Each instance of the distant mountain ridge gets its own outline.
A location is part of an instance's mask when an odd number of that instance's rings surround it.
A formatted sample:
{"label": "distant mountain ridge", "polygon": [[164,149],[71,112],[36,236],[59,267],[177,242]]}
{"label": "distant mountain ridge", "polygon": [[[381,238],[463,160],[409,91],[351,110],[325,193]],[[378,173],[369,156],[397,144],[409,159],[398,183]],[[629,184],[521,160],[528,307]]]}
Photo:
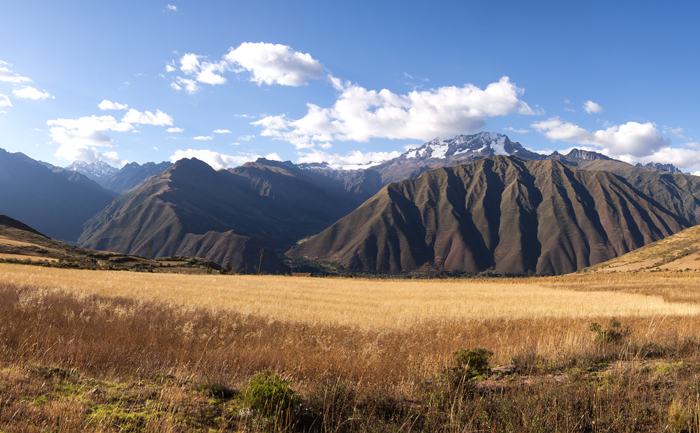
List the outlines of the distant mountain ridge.
{"label": "distant mountain ridge", "polygon": [[89,163],[84,161],[75,161],[65,168],[66,170],[73,171],[83,174],[103,187],[105,187],[108,182],[119,170],[116,168],[102,161],[93,162]]}
{"label": "distant mountain ridge", "polygon": [[0,148],[0,213],[16,219],[53,238],[64,241],[75,242],[83,231],[83,224],[113,200],[118,195],[107,190],[80,173],[54,168],[48,164],[34,160],[21,153],[10,153]]}
{"label": "distant mountain ridge", "polygon": [[[262,159],[228,170],[216,171],[207,164],[196,159],[182,159],[160,174],[149,179],[140,186],[118,198],[87,222],[78,243],[86,248],[145,255],[150,246],[155,257],[177,254],[187,248],[190,254],[201,254],[214,260],[236,260],[235,248],[286,250],[300,239],[317,233],[357,207],[366,198],[344,189],[341,182],[307,173],[290,164]],[[218,242],[215,237],[225,237],[232,242]]]}
{"label": "distant mountain ridge", "polygon": [[148,162],[142,165],[134,162],[125,165],[110,177],[105,186],[108,189],[121,194],[127,193],[141,184],[148,179],[161,173],[173,165],[166,161],[160,163]]}
{"label": "distant mountain ridge", "polygon": [[[472,135],[458,135],[450,139],[437,138],[405,152],[397,157],[370,167],[352,170],[334,168],[327,163],[304,163],[296,166],[302,169],[340,179],[359,178],[361,173],[363,178],[373,179],[373,182],[365,186],[366,190],[378,191],[383,186],[391,182],[417,178],[424,172],[436,168],[454,166],[500,155],[505,156],[514,156],[525,161],[556,159],[568,165],[581,168],[592,161],[609,160],[624,163],[597,152],[573,148],[568,154],[562,154],[556,151],[548,155],[530,151],[518,142],[514,142],[506,135],[493,132],[480,132]],[[671,164],[650,163],[643,166],[638,163],[637,168],[664,173],[681,173]]]}
{"label": "distant mountain ridge", "polygon": [[450,271],[476,273],[490,269],[505,273],[563,274],[607,260],[684,229],[690,225],[686,219],[673,214],[628,183],[625,179],[607,172],[577,170],[554,159],[525,161],[509,156],[497,156],[457,166],[431,170],[414,179],[391,183],[357,209],[321,233],[294,247],[288,253],[289,257],[338,262],[347,269],[372,272],[411,272],[426,266]]}
{"label": "distant mountain ridge", "polygon": [[[105,188],[119,194],[123,194],[135,188],[149,178],[161,173],[173,164],[165,161],[160,163],[148,162],[142,165],[134,162],[125,164],[120,170],[102,161],[88,163],[83,161],[75,161],[64,169],[77,172],[86,176]],[[60,170],[60,168],[54,167],[52,168]]]}

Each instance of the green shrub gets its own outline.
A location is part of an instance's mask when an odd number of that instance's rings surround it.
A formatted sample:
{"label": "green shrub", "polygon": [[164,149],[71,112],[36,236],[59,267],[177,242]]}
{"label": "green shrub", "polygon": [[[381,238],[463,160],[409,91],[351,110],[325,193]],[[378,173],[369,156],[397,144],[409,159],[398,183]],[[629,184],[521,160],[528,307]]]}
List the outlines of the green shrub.
{"label": "green shrub", "polygon": [[479,376],[486,375],[489,371],[489,365],[488,360],[494,353],[482,348],[474,348],[472,349],[461,349],[452,353],[455,361],[455,368],[461,372],[463,376],[469,379]]}
{"label": "green shrub", "polygon": [[591,323],[589,330],[595,333],[594,339],[598,342],[612,345],[621,343],[624,339],[630,335],[631,331],[629,327],[622,327],[622,324],[616,318],[612,318],[608,329],[604,329],[601,325],[595,322]]}
{"label": "green shrub", "polygon": [[252,377],[248,383],[244,395],[244,404],[256,411],[264,416],[269,416],[288,413],[294,406],[300,403],[299,398],[295,395],[295,391],[290,388],[288,382],[266,370]]}

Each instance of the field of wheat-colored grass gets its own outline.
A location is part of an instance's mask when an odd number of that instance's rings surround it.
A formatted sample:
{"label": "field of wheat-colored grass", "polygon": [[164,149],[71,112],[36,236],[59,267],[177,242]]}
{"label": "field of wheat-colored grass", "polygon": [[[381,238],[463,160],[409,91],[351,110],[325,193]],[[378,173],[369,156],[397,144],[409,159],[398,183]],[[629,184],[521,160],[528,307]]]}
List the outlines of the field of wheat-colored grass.
{"label": "field of wheat-colored grass", "polygon": [[[12,284],[56,289],[76,294],[118,296],[139,300],[163,302],[172,305],[215,310],[226,310],[284,321],[313,324],[346,325],[364,328],[398,328],[419,323],[438,321],[502,319],[568,318],[677,316],[696,315],[700,312],[700,305],[693,303],[693,299],[664,299],[664,290],[635,293],[642,280],[629,282],[622,278],[590,278],[590,283],[574,278],[548,278],[493,280],[385,280],[292,277],[284,276],[238,276],[157,274],[125,272],[101,272],[33,267],[5,264],[0,266],[0,281]],[[666,279],[664,284],[678,289],[680,282]],[[647,277],[646,285],[660,285]],[[693,279],[685,282],[695,287],[698,280]]]}
{"label": "field of wheat-colored grass", "polygon": [[[0,391],[9,405],[0,405],[0,431],[75,430],[102,431],[275,431],[258,418],[248,416],[241,397],[254,374],[269,370],[283,378],[301,395],[305,412],[319,429],[301,428],[303,417],[286,431],[530,431],[537,422],[546,427],[542,431],[699,431],[700,405],[696,400],[700,377],[700,274],[690,272],[622,274],[585,273],[543,278],[428,280],[312,278],[275,276],[197,275],[77,270],[0,263]],[[454,385],[455,351],[479,347],[492,352],[489,377],[475,379],[465,388]]]}

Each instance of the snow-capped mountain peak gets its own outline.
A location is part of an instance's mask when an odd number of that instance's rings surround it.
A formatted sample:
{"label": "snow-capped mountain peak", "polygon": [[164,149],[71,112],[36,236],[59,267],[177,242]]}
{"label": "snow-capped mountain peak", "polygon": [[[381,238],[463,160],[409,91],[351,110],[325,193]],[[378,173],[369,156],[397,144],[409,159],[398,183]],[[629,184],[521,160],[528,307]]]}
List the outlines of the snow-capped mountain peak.
{"label": "snow-capped mountain peak", "polygon": [[84,161],[75,161],[65,168],[68,170],[79,172],[104,187],[111,177],[120,170],[102,161],[89,163]]}
{"label": "snow-capped mountain peak", "polygon": [[411,159],[415,158],[422,159],[432,158],[437,159],[442,159],[459,156],[460,160],[472,156],[486,157],[497,155],[513,155],[520,151],[527,151],[518,143],[514,143],[505,135],[493,132],[481,132],[473,135],[459,135],[453,138],[449,139],[436,138],[415,149],[411,149],[403,154],[404,159]]}

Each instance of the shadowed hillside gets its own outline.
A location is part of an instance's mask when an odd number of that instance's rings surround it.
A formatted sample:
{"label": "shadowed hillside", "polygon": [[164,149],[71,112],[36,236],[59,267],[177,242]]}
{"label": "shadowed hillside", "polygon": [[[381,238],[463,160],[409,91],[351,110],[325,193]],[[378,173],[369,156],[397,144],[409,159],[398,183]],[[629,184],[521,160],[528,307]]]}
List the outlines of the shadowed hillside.
{"label": "shadowed hillside", "polygon": [[[79,241],[82,247],[134,254],[145,255],[150,244],[155,257],[174,255],[183,248],[201,252],[204,244],[213,247],[203,256],[215,260],[226,260],[241,254],[237,249],[243,244],[247,245],[251,242],[240,237],[255,239],[255,263],[260,248],[264,245],[285,250],[302,238],[318,233],[355,208],[359,199],[349,200],[350,192],[340,196],[330,193],[296,167],[273,161],[262,160],[229,170],[216,171],[204,162],[194,159],[183,159],[161,174],[148,180],[141,186],[117,199],[87,223],[85,231]],[[237,240],[230,244],[213,238],[217,236]],[[205,242],[195,237],[183,242],[189,234],[199,236],[204,235]],[[263,266],[264,273],[274,271]],[[239,266],[231,260],[231,266]],[[279,262],[272,267],[277,270]],[[195,239],[194,245],[188,242]]]}
{"label": "shadowed hillside", "polygon": [[236,273],[253,274],[259,269],[264,272],[273,274],[284,273],[286,269],[274,250],[260,244],[248,237],[235,234],[232,230],[224,233],[208,232],[202,235],[186,234],[176,253],[177,256],[204,257],[224,266],[228,262],[232,272]]}
{"label": "shadowed hillside", "polygon": [[606,172],[577,170],[554,160],[524,162],[516,158],[501,156],[459,166],[428,171],[418,178],[390,184],[357,209],[324,231],[288,251],[291,257],[335,261],[349,269],[376,272],[409,272],[426,265],[453,271],[475,273],[490,269],[505,273],[562,274],[605,261],[689,227],[686,220],[671,213],[637,190],[622,178]]}
{"label": "shadowed hillside", "polygon": [[42,234],[23,223],[0,213],[0,262],[31,264],[56,267],[101,270],[148,270],[154,272],[203,273],[208,267],[217,266],[208,260],[192,257],[166,261],[152,260],[144,257],[84,249],[58,241]]}
{"label": "shadowed hillside", "polygon": [[0,148],[0,213],[19,220],[56,239],[73,242],[77,240],[83,229],[83,224],[112,201],[118,195],[103,188],[85,176],[73,171],[61,170],[54,171],[43,163],[34,160],[21,153],[10,153]]}

